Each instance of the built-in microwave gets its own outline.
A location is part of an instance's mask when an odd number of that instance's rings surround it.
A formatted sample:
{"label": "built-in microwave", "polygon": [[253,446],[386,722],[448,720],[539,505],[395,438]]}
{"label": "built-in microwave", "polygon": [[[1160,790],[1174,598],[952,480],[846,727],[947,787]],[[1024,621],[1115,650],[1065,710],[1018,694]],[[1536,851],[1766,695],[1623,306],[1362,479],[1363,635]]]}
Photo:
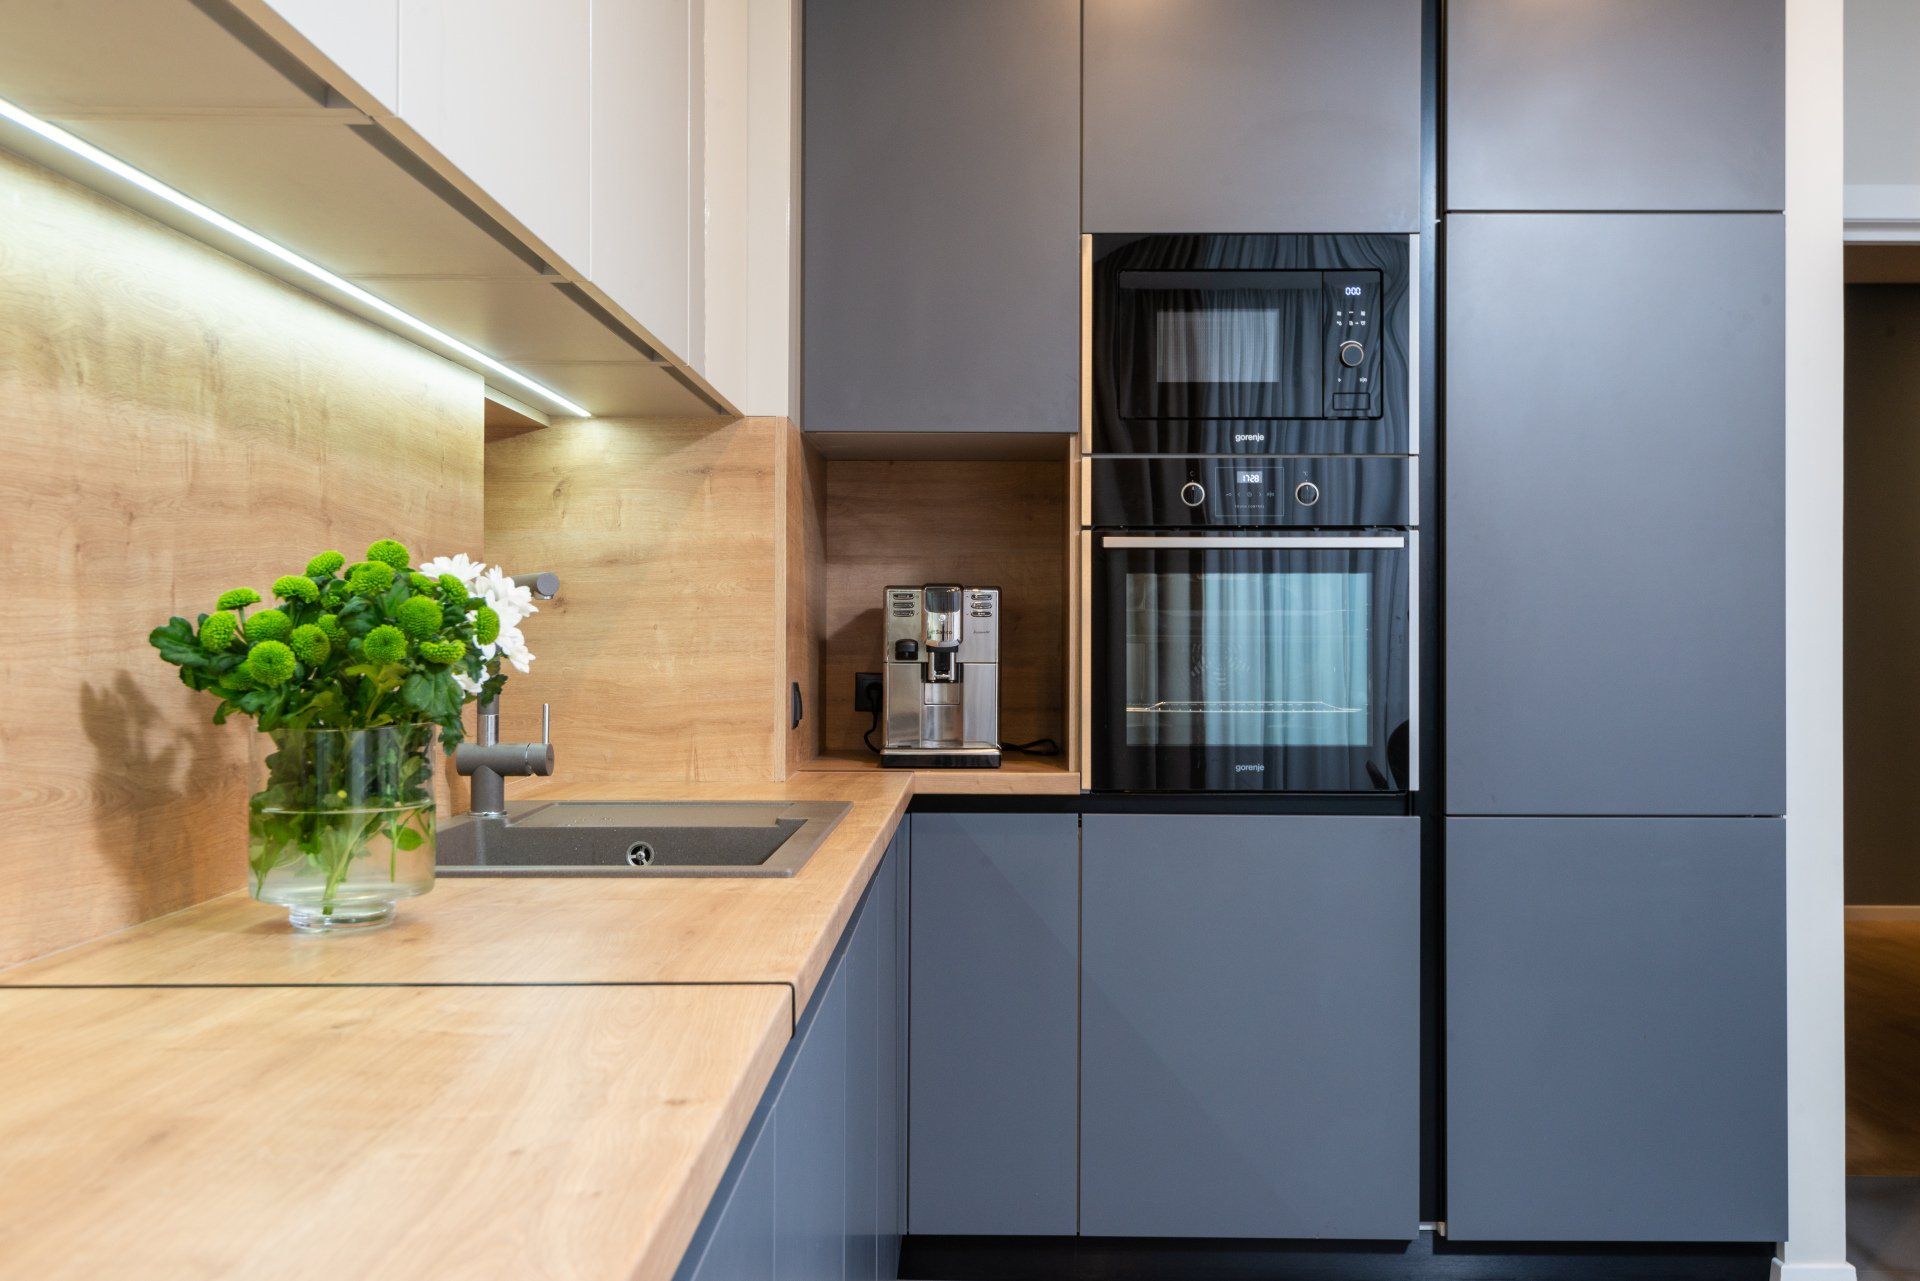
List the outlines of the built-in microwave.
{"label": "built-in microwave", "polygon": [[1381,793],[1418,791],[1419,553],[1414,459],[1410,457],[1239,456],[1093,459],[1090,785],[1097,791]]}
{"label": "built-in microwave", "polygon": [[1417,239],[1406,235],[1163,234],[1092,236],[1092,454],[1406,454],[1418,452],[1413,382],[1417,365]]}

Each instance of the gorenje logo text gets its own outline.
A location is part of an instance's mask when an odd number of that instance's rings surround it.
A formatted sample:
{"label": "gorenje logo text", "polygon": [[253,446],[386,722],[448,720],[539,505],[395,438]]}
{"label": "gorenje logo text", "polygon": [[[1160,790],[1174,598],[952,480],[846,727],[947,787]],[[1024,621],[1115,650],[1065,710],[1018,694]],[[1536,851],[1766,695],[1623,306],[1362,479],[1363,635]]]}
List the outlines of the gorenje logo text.
{"label": "gorenje logo text", "polygon": [[1233,436],[1234,443],[1262,443],[1265,439],[1264,433],[1240,433]]}
{"label": "gorenje logo text", "polygon": [[1241,764],[1236,764],[1234,768],[1236,773],[1244,773],[1263,772],[1265,767],[1263,763],[1245,763]]}

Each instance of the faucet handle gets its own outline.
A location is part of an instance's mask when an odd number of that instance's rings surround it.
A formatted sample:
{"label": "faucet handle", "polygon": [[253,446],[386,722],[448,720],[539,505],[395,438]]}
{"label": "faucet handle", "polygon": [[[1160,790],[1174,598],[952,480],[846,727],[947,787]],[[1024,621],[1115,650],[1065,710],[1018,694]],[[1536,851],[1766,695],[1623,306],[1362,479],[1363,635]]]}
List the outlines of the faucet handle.
{"label": "faucet handle", "polygon": [[552,723],[550,703],[543,703],[542,720],[542,728],[541,743],[547,745],[551,745],[552,741],[551,731]]}

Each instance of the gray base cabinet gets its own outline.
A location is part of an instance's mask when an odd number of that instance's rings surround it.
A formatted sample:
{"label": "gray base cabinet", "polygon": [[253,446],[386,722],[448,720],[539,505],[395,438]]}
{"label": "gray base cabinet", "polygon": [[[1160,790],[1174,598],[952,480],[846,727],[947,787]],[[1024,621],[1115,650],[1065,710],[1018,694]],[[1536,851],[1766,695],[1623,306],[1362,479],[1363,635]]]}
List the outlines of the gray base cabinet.
{"label": "gray base cabinet", "polygon": [[1784,821],[1773,819],[1475,819],[1448,821],[1446,897],[1446,1216],[1450,1238],[1463,1241],[1773,1241],[1786,1236],[1786,1094]]}
{"label": "gray base cabinet", "polygon": [[1785,5],[1779,0],[1614,0],[1603,3],[1542,3],[1538,0],[1450,0],[1447,6],[1447,203],[1455,210],[1779,210],[1784,200]]}
{"label": "gray base cabinet", "polygon": [[897,1275],[904,1184],[901,990],[905,846],[904,834],[888,853],[834,963],[806,1013],[676,1275],[678,1281],[870,1281]]}
{"label": "gray base cabinet", "polygon": [[1414,232],[1420,212],[1422,89],[1422,5],[1418,0],[1085,0],[1084,228],[1092,232]]}
{"label": "gray base cabinet", "polygon": [[1070,1235],[1076,1231],[1076,1118],[1079,819],[1073,814],[916,813],[912,818],[911,932],[910,1227],[918,1235]]}
{"label": "gray base cabinet", "polygon": [[1521,215],[1456,215],[1448,220],[1447,813],[1469,815],[1776,815],[1784,812],[1784,233],[1779,215]]}
{"label": "gray base cabinet", "polygon": [[804,172],[802,426],[809,431],[1078,431],[1080,4],[1068,0],[809,0],[804,7]]}
{"label": "gray base cabinet", "polygon": [[1418,1231],[1420,846],[1418,820],[1408,818],[1089,815],[1083,821],[1083,947],[1080,1231],[1101,1236],[1358,1238],[1411,1239]]}

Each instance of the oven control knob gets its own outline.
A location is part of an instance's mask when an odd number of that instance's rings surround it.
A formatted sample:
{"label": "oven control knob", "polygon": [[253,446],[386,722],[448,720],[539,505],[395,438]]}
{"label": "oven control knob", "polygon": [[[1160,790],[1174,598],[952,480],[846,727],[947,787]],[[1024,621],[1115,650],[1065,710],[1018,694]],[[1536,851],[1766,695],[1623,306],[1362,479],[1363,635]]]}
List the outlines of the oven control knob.
{"label": "oven control knob", "polygon": [[1350,368],[1359,366],[1364,358],[1364,347],[1360,342],[1353,340],[1343,341],[1338,350],[1339,359],[1343,365]]}
{"label": "oven control knob", "polygon": [[1191,508],[1198,508],[1205,499],[1205,491],[1202,485],[1194,481],[1189,481],[1180,489],[1180,497],[1182,502]]}
{"label": "oven control knob", "polygon": [[1319,487],[1311,481],[1302,481],[1295,487],[1294,494],[1296,501],[1302,505],[1311,507],[1320,500],[1321,494]]}

